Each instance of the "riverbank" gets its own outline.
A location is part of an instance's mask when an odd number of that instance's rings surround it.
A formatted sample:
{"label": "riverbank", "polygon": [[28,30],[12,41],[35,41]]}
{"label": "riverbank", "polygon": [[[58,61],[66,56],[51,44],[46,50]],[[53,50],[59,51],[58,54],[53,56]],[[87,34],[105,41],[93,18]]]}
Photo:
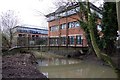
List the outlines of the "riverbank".
{"label": "riverbank", "polygon": [[37,70],[36,63],[34,56],[32,56],[32,55],[28,53],[27,54],[21,53],[23,54],[8,55],[2,57],[2,75],[3,79],[4,79],[8,78],[6,79],[13,78],[26,78],[30,79],[39,78],[47,78],[47,77],[43,75],[43,74],[38,71],[40,70]]}
{"label": "riverbank", "polygon": [[66,58],[62,55],[58,55],[50,52],[46,52],[36,51],[32,51],[30,52],[34,53],[35,58],[38,59],[45,59],[58,58]]}
{"label": "riverbank", "polygon": [[[49,78],[117,78],[117,75],[111,67],[110,69],[110,66],[105,64],[103,61],[97,59],[97,58],[94,54],[84,55],[81,56],[76,58],[74,57],[73,59],[72,57],[68,58],[65,56],[63,58],[59,57],[53,57],[53,55],[56,56],[56,54],[46,52],[38,52],[36,53],[40,55],[37,55],[38,59],[37,58],[38,66],[39,70],[43,73]],[[42,53],[43,56],[41,56],[41,53]],[[50,56],[50,55],[52,55],[51,59]],[[45,58],[40,58],[40,57],[44,57]]]}
{"label": "riverbank", "polygon": [[[60,53],[60,55],[58,51],[58,55],[56,51],[56,53],[54,53],[50,51],[43,52],[39,51],[33,51],[34,54],[37,59],[43,59],[41,60],[46,59],[59,58],[59,59],[62,58],[68,59],[71,58],[81,60],[88,62],[94,63],[97,64],[104,66],[110,66],[108,64],[101,60],[99,60],[95,54],[84,54],[80,55],[82,54],[76,52],[74,53],[66,53],[68,54],[64,53]],[[119,60],[118,55],[117,57],[115,53],[112,57],[111,55],[111,58],[116,65],[118,64],[118,58]]]}

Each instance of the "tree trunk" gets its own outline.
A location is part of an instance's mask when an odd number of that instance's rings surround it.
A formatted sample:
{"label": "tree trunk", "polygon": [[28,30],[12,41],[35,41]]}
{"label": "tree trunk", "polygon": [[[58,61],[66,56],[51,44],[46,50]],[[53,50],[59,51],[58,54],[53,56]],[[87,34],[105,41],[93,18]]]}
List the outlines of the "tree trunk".
{"label": "tree trunk", "polygon": [[[120,1],[118,0],[116,0],[116,7],[117,13],[118,25],[118,29],[120,33],[120,10],[119,12],[120,8]],[[119,2],[118,3],[118,1],[119,1]]]}
{"label": "tree trunk", "polygon": [[[119,10],[120,10],[120,0],[116,0],[116,11],[117,11],[118,30],[120,32],[120,11]],[[118,53],[118,61],[120,60],[120,54],[119,54],[120,47],[117,53]],[[120,34],[118,39],[118,46],[120,46]],[[120,64],[118,63],[118,67],[120,67]],[[120,71],[119,71],[119,75],[120,75]],[[120,76],[119,77],[120,77]]]}
{"label": "tree trunk", "polygon": [[91,15],[90,10],[89,0],[87,0],[88,13],[88,25],[89,29],[88,27],[90,33],[90,37],[93,48],[98,58],[101,59],[100,54],[100,49],[99,49],[95,39],[94,32],[92,24],[91,16],[89,15]]}
{"label": "tree trunk", "polygon": [[10,47],[9,45],[10,49],[12,46],[12,42],[13,36],[11,28],[10,30]]}

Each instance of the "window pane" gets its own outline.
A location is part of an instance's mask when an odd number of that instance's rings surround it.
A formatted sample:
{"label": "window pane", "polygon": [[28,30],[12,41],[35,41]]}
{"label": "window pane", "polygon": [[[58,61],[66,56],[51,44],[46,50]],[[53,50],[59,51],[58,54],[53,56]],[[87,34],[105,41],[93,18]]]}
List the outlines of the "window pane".
{"label": "window pane", "polygon": [[69,24],[68,22],[68,27],[71,28],[72,28],[72,26],[71,21]]}
{"label": "window pane", "polygon": [[77,44],[81,44],[82,43],[81,36],[76,36]]}
{"label": "window pane", "polygon": [[50,39],[50,44],[53,44],[53,39]]}
{"label": "window pane", "polygon": [[70,36],[69,38],[70,44],[74,44],[74,36]]}
{"label": "window pane", "polygon": [[71,22],[72,26],[72,28],[75,27],[75,22]]}
{"label": "window pane", "polygon": [[50,26],[50,31],[58,31],[59,30],[59,26],[52,26],[51,28]]}
{"label": "window pane", "polygon": [[60,24],[61,29],[65,29],[66,28],[66,24],[62,24],[61,26]]}
{"label": "window pane", "polygon": [[75,27],[80,27],[80,26],[79,22],[75,22]]}
{"label": "window pane", "polygon": [[66,37],[62,37],[62,44],[66,44]]}
{"label": "window pane", "polygon": [[56,42],[59,40],[55,39],[55,44],[59,44]]}
{"label": "window pane", "polygon": [[79,22],[70,22],[68,27],[70,28],[79,27],[80,27],[80,26]]}

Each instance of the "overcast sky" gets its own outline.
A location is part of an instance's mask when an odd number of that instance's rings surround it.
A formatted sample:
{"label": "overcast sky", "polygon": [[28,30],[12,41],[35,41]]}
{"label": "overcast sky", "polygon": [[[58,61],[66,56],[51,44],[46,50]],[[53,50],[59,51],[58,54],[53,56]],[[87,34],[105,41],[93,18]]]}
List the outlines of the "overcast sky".
{"label": "overcast sky", "polygon": [[[2,11],[3,12],[4,12],[8,10],[14,10],[17,14],[20,20],[20,24],[23,25],[21,24],[36,25],[37,28],[46,28],[48,27],[47,22],[44,16],[46,14],[48,14],[56,10],[56,8],[54,4],[54,2],[57,0],[0,0],[0,15]],[[100,3],[103,1],[101,0],[100,0],[94,4],[97,6],[99,6],[99,2]],[[38,27],[39,26],[41,27]]]}

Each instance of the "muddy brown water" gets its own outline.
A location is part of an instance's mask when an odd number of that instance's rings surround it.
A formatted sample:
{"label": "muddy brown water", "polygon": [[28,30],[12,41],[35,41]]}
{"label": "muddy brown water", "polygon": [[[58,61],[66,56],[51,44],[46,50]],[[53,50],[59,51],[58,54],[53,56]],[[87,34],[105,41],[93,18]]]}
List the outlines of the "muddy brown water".
{"label": "muddy brown water", "polygon": [[51,58],[53,59],[41,60],[40,59],[36,62],[38,62],[38,67],[41,72],[49,78],[117,78],[117,75],[110,67],[101,65],[96,63],[92,63],[90,60],[90,62],[86,61],[84,61],[76,59],[67,59]]}

